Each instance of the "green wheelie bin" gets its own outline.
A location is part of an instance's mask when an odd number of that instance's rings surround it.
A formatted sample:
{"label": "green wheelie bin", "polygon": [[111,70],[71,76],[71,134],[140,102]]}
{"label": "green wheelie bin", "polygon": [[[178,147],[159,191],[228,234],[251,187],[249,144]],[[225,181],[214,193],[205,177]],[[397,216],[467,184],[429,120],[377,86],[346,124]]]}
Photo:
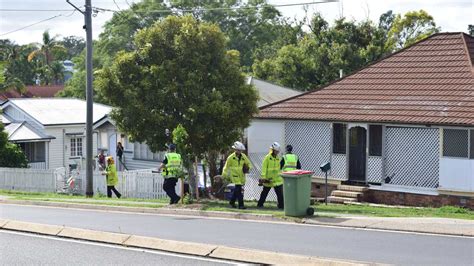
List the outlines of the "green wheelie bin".
{"label": "green wheelie bin", "polygon": [[281,174],[284,180],[284,211],[286,216],[310,216],[314,214],[314,209],[310,207],[311,185],[311,181],[313,172],[304,170],[295,170],[291,171],[288,171]]}

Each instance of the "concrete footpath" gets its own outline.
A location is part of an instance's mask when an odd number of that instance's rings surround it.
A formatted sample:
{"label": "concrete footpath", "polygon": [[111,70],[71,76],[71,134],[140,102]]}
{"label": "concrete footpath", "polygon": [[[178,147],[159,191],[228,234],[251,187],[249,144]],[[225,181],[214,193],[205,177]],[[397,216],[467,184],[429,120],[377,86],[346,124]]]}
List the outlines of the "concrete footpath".
{"label": "concrete footpath", "polygon": [[[154,208],[146,207],[135,207],[111,206],[94,204],[74,203],[74,201],[63,202],[43,201],[21,200],[15,200],[4,197],[0,197],[0,203],[39,206],[85,209],[90,210],[115,211],[124,212],[191,216],[220,218],[227,219],[238,219],[256,221],[268,221],[284,223],[302,223],[310,225],[321,226],[347,227],[352,228],[382,230],[445,235],[474,237],[474,220],[453,219],[445,218],[409,218],[405,217],[401,218],[381,217],[354,216],[329,213],[320,213],[316,212],[315,216],[307,218],[286,219],[267,214],[257,214],[232,212],[210,211],[197,210],[169,207]],[[152,203],[137,202],[136,204],[147,205]],[[329,215],[334,217],[326,217]]]}
{"label": "concrete footpath", "polygon": [[31,233],[66,238],[104,243],[118,245],[127,247],[142,248],[190,255],[209,258],[228,260],[238,262],[264,264],[271,265],[275,264],[282,265],[288,264],[305,265],[373,265],[373,263],[334,259],[329,259],[314,257],[247,249],[215,245],[187,242],[125,234],[99,231],[53,225],[49,225],[26,222],[11,220],[0,219],[0,230],[7,230]]}

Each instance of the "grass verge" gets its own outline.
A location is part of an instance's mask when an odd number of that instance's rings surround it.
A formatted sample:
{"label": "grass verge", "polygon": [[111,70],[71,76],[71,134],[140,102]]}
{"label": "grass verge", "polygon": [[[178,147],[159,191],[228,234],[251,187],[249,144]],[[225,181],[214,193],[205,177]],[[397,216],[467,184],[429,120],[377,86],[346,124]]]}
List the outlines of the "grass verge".
{"label": "grass verge", "polygon": [[[339,215],[354,215],[374,217],[425,217],[450,218],[474,220],[474,211],[459,207],[447,206],[439,208],[424,208],[414,207],[372,206],[368,204],[354,205],[328,204],[328,205],[318,204],[314,206],[318,216],[329,217],[335,217]],[[12,199],[38,201],[40,201],[102,205],[111,206],[137,207],[156,208],[168,206],[168,199],[147,199],[125,198],[118,199],[114,198],[110,199],[102,195],[96,195],[92,198],[86,198],[83,196],[78,196],[50,193],[41,193],[0,190],[0,195],[7,196]],[[272,215],[279,218],[295,220],[292,218],[286,217],[283,211],[277,208],[276,203],[268,202],[265,204],[265,208],[257,208],[257,203],[254,201],[246,201],[246,205],[247,209],[243,210],[230,207],[227,201],[215,200],[201,200],[200,202],[187,205],[178,204],[175,208],[191,209],[207,211],[233,212],[253,214],[261,214]]]}

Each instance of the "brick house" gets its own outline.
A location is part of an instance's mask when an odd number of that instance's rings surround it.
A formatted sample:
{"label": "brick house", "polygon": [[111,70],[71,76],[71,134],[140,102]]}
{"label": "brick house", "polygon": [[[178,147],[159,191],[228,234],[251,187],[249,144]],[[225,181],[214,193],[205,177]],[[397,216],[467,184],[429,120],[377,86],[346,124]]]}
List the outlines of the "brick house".
{"label": "brick house", "polygon": [[[321,197],[323,192],[322,173],[318,167],[325,162],[331,162],[332,169],[329,175],[330,191],[334,190],[332,200],[341,201],[357,199],[370,202],[392,204],[433,206],[456,205],[474,207],[474,38],[463,33],[439,33],[414,44],[324,87],[262,107],[248,130],[249,153],[255,165],[259,165],[269,146],[274,141],[293,145],[295,153],[299,155],[304,169],[314,170],[313,196]],[[356,189],[356,193],[340,191],[342,184],[358,185],[366,188]]]}

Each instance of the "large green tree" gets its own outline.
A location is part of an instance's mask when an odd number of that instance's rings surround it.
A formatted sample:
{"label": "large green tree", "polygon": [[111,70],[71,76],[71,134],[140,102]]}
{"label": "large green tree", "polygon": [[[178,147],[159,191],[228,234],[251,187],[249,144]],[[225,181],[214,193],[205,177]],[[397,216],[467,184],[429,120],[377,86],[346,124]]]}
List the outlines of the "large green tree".
{"label": "large green tree", "polygon": [[180,125],[186,130],[189,142],[188,148],[194,156],[200,156],[207,151],[218,150],[229,145],[241,136],[242,130],[248,126],[251,118],[256,112],[257,93],[252,87],[246,84],[245,77],[240,70],[239,55],[237,51],[226,49],[226,38],[217,25],[199,22],[191,16],[178,17],[170,16],[161,22],[138,32],[133,45],[135,48],[130,52],[120,52],[111,66],[106,67],[98,73],[97,84],[99,91],[109,104],[115,106],[112,116],[119,128],[125,132],[135,141],[146,142],[153,152],[163,150],[168,139],[164,133],[165,129],[173,130]]}
{"label": "large green tree", "polygon": [[348,21],[344,18],[338,19],[331,25],[318,14],[313,17],[309,25],[311,31],[296,43],[281,47],[275,54],[268,57],[259,58],[253,65],[254,76],[273,81],[280,84],[302,90],[309,90],[326,84],[338,78],[341,69],[346,75],[364,66],[414,42],[426,37],[439,30],[435,25],[433,18],[423,11],[409,12],[402,17],[390,11],[381,15],[378,25],[371,21],[364,21],[360,22]]}

